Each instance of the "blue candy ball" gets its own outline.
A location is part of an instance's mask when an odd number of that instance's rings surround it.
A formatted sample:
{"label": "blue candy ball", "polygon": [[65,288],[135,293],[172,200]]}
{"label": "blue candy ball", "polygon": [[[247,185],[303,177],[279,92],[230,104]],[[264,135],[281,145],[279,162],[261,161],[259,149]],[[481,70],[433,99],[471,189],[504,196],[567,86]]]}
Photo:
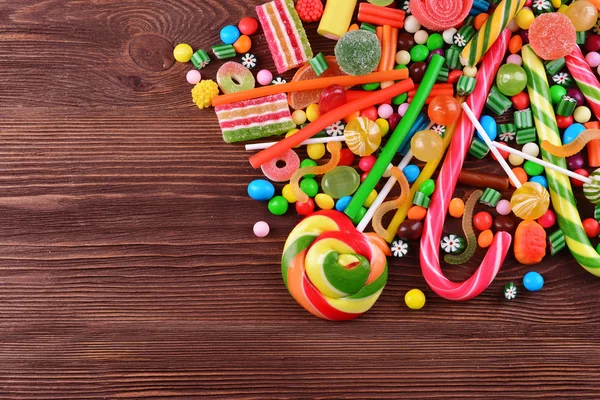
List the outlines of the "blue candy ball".
{"label": "blue candy ball", "polygon": [[352,198],[351,196],[344,196],[337,200],[335,207],[337,211],[344,212],[345,210]]}
{"label": "blue candy ball", "polygon": [[534,271],[529,271],[523,278],[523,284],[526,289],[533,292],[542,289],[544,282],[543,277],[539,273]]}
{"label": "blue candy ball", "polygon": [[223,28],[220,32],[220,37],[222,42],[226,44],[233,44],[237,41],[240,36],[240,32],[238,28],[237,27],[232,25],[228,25]]}
{"label": "blue candy ball", "polygon": [[406,178],[409,183],[413,183],[418,177],[420,173],[420,170],[418,166],[413,164],[408,164],[403,170],[403,172]]}
{"label": "blue candy ball", "polygon": [[273,197],[275,193],[275,189],[272,183],[268,181],[262,179],[258,179],[249,183],[247,190],[249,196],[253,199],[259,201],[264,201],[269,200]]}
{"label": "blue candy ball", "polygon": [[567,128],[563,134],[563,144],[567,144],[571,142],[581,133],[585,130],[586,130],[585,126],[579,123],[574,123]]}
{"label": "blue candy ball", "polygon": [[529,179],[530,182],[534,182],[539,184],[545,188],[547,189],[548,187],[547,179],[543,176],[541,175],[537,175],[539,176],[534,176]]}
{"label": "blue candy ball", "polygon": [[[491,116],[485,115],[480,118],[480,123],[492,141],[496,139],[497,135],[497,124],[495,120]],[[484,140],[479,131],[476,131],[477,133],[478,138],[483,141]]]}

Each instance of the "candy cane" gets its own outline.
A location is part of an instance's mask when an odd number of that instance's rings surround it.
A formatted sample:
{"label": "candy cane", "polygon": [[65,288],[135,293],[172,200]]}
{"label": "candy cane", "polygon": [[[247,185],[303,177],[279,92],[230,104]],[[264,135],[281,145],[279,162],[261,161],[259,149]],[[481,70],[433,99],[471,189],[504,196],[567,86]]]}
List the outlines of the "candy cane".
{"label": "candy cane", "polygon": [[[425,220],[423,234],[421,242],[421,268],[425,279],[430,287],[439,295],[450,300],[467,300],[478,295],[490,285],[499,270],[509,249],[511,238],[510,234],[503,232],[497,233],[482,263],[473,276],[461,283],[455,283],[446,278],[442,273],[439,258],[439,249],[443,226],[448,206],[473,135],[473,125],[467,116],[463,114],[460,118],[454,136],[438,177],[435,190]],[[477,75],[477,82],[473,93],[465,101],[477,116],[481,113],[497,70],[501,64],[511,35],[510,31],[505,29],[484,57]]]}
{"label": "candy cane", "polygon": [[[572,254],[582,267],[594,275],[600,276],[600,256],[591,245],[583,228],[569,179],[566,175],[561,174],[551,168],[546,168],[546,172],[552,203],[556,213],[558,224],[565,236],[565,241]],[[522,49],[523,66],[527,74],[528,79],[527,86],[537,133],[540,143],[547,139],[550,143],[559,145],[561,143],[554,112],[549,100],[550,96],[548,84],[542,62],[527,44]],[[562,168],[566,167],[565,159],[554,156],[542,149],[541,153],[543,159]]]}
{"label": "candy cane", "polygon": [[573,78],[581,91],[587,100],[590,107],[597,118],[600,119],[600,83],[590,68],[583,55],[579,47],[580,46],[575,46],[571,53],[565,57],[566,65]]}

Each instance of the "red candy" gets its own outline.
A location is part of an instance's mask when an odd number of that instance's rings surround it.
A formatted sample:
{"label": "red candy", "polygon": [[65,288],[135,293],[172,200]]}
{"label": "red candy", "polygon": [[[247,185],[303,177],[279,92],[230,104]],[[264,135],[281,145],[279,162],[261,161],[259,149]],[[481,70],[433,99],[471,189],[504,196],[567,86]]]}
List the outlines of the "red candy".
{"label": "red candy", "polygon": [[582,222],[584,230],[588,238],[592,238],[598,235],[599,233],[600,227],[600,223],[593,218],[588,218],[582,221]]}
{"label": "red candy", "polygon": [[378,112],[376,107],[374,106],[370,106],[360,111],[360,116],[366,117],[367,118],[375,122],[378,118]]}
{"label": "red candy", "polygon": [[475,228],[481,231],[486,231],[484,230],[490,229],[493,223],[493,219],[490,213],[483,211],[482,211],[478,213],[473,217],[473,224]]}
{"label": "red candy", "polygon": [[541,217],[537,219],[537,221],[542,227],[547,228],[551,228],[556,222],[556,218],[555,214],[552,210],[548,209]]}
{"label": "red candy", "polygon": [[369,172],[370,171],[377,160],[376,156],[370,155],[361,158],[358,165],[361,170],[365,172]]}
{"label": "red candy", "polygon": [[352,165],[354,161],[354,157],[355,157],[351,150],[347,148],[345,148],[340,151],[340,159],[338,163],[338,166],[350,166]]}
{"label": "red candy", "polygon": [[258,28],[258,23],[256,19],[251,17],[245,17],[239,22],[238,27],[239,31],[244,35],[249,35],[255,34]]}
{"label": "red candy", "polygon": [[556,116],[556,121],[559,129],[564,129],[568,128],[571,125],[573,124],[573,117],[571,116],[565,117],[557,115]]}
{"label": "red candy", "polygon": [[296,210],[299,215],[306,216],[310,214],[314,211],[315,205],[313,199],[309,198],[308,197],[308,201],[304,203],[299,202],[301,201],[296,201]]}
{"label": "red candy", "polygon": [[[583,187],[584,183],[584,182],[581,181],[573,178],[570,178],[571,184],[576,187]],[[577,168],[574,172],[581,175],[585,177],[588,177],[589,175],[588,171],[582,168],[578,169]]]}
{"label": "red candy", "polygon": [[319,108],[321,115],[323,115],[347,103],[347,98],[345,89],[339,85],[332,85],[325,88],[321,93],[319,99]]}
{"label": "red candy", "polygon": [[529,107],[530,103],[529,95],[525,92],[521,92],[511,98],[514,108],[518,110],[523,110]]}
{"label": "red candy", "polygon": [[469,13],[473,2],[468,0],[410,0],[409,7],[412,14],[420,23],[423,27],[436,31],[440,31],[460,25],[465,19]]}
{"label": "red candy", "polygon": [[369,174],[369,172],[364,172],[361,176],[361,183],[364,182],[364,181],[367,177]]}
{"label": "red candy", "polygon": [[321,19],[323,12],[323,5],[321,0],[298,0],[296,6],[296,10],[301,20],[308,23],[313,22],[319,21]]}
{"label": "red candy", "polygon": [[589,52],[599,51],[600,49],[600,35],[588,35],[588,36],[585,43],[585,49]]}
{"label": "red candy", "polygon": [[457,82],[458,80],[463,74],[462,70],[452,70],[454,71],[450,71],[448,75],[448,83],[452,83],[453,84]]}
{"label": "red candy", "polygon": [[528,32],[529,42],[532,48],[538,56],[545,60],[552,60],[563,57],[569,54],[576,45],[576,31],[572,23],[566,15],[557,12],[553,13],[545,13],[538,16],[530,26]]}
{"label": "red candy", "polygon": [[[503,159],[507,159],[509,155],[509,153],[501,149],[497,149],[499,153],[502,157]],[[492,158],[495,160],[497,160],[495,154],[493,153],[491,153]]]}

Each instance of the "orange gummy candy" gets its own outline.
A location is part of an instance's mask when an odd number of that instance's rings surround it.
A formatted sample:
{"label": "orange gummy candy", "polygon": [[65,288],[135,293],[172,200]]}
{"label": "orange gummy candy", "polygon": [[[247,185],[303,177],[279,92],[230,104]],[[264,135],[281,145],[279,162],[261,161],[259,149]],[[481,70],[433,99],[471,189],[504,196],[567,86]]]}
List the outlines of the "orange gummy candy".
{"label": "orange gummy candy", "polygon": [[518,226],[515,233],[514,244],[514,254],[518,262],[525,265],[532,265],[541,262],[546,253],[546,233],[543,227],[533,220],[523,220]]}

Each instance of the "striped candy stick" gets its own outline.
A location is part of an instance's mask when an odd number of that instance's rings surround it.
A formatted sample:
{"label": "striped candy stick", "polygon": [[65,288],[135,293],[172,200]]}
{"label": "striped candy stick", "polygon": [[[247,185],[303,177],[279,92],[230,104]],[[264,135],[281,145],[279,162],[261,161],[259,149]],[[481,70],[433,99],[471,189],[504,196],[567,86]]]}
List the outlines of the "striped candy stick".
{"label": "striped candy stick", "polygon": [[[511,235],[505,232],[499,232],[495,237],[482,263],[473,276],[464,282],[458,283],[453,282],[444,276],[440,266],[439,255],[440,242],[446,213],[461,169],[472,138],[474,129],[470,119],[463,113],[460,118],[446,157],[440,171],[428,211],[426,215],[421,243],[421,268],[425,279],[430,287],[440,296],[450,300],[467,300],[478,295],[490,285],[499,270],[509,249],[511,241]],[[509,30],[505,29],[484,57],[478,72],[476,86],[472,94],[465,101],[478,117],[481,112],[497,71],[502,62],[511,34]]]}
{"label": "striped candy stick", "polygon": [[[600,256],[591,245],[587,237],[578,212],[570,182],[567,176],[550,169],[546,168],[547,177],[552,203],[556,213],[559,226],[564,233],[566,243],[576,260],[589,272],[600,277]],[[530,46],[526,45],[522,49],[523,66],[527,74],[528,80],[527,86],[537,132],[540,143],[545,140],[557,145],[561,145],[559,133],[550,99],[549,88],[542,62],[533,51]],[[541,154],[543,159],[562,168],[566,168],[566,159],[553,156],[542,149]]]}
{"label": "striped candy stick", "polygon": [[600,120],[600,83],[590,68],[583,55],[579,47],[580,46],[575,46],[572,52],[565,57],[567,67],[573,78],[581,91],[587,100],[590,107],[595,116]]}
{"label": "striped candy stick", "polygon": [[460,62],[466,66],[475,66],[486,53],[498,38],[508,24],[522,8],[527,0],[502,0],[477,33],[471,39],[464,48],[460,55]]}
{"label": "striped candy stick", "polygon": [[328,210],[314,213],[303,220],[292,230],[284,246],[282,257],[282,272],[284,283],[296,301],[315,316],[330,320],[347,320],[354,319],[370,309],[378,299],[387,281],[388,269],[386,256],[389,252],[389,247],[379,236],[360,233],[345,214],[336,211]]}

